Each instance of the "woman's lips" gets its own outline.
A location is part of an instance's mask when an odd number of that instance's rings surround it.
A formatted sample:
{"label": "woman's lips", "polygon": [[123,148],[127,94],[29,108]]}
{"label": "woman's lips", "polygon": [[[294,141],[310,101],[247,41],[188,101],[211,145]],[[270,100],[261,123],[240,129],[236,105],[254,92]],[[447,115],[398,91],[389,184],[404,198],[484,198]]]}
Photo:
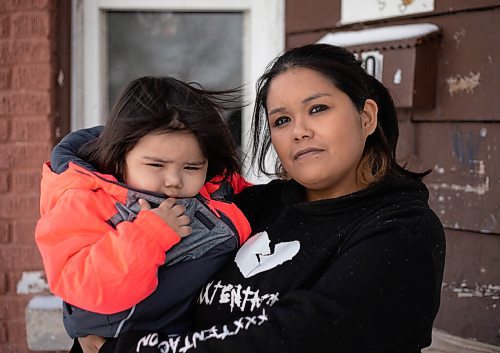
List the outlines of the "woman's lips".
{"label": "woman's lips", "polygon": [[296,160],[300,159],[300,158],[312,155],[318,154],[324,151],[323,149],[312,147],[308,148],[306,148],[298,151],[293,155],[293,159]]}

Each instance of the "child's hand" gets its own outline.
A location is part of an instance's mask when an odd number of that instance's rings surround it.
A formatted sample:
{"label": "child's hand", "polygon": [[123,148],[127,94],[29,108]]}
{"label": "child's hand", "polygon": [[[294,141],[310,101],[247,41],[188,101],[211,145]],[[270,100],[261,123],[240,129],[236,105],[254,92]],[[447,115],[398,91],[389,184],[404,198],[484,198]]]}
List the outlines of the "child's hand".
{"label": "child's hand", "polygon": [[176,200],[173,198],[169,198],[164,201],[155,209],[151,209],[150,205],[147,201],[143,199],[139,199],[139,205],[141,206],[141,210],[149,210],[157,214],[161,218],[182,238],[187,236],[192,233],[192,229],[190,225],[191,220],[188,216],[184,214],[185,210],[184,206],[176,204]]}

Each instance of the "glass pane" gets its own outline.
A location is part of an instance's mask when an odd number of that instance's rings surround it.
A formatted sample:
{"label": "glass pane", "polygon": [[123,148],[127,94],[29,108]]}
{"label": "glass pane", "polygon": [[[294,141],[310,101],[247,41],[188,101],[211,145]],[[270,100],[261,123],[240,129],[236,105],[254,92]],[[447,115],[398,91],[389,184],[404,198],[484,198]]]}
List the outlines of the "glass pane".
{"label": "glass pane", "polygon": [[[239,87],[242,83],[242,61],[243,13],[235,13],[129,12],[109,11],[107,15],[108,35],[108,102],[111,107],[119,93],[128,82],[139,76],[150,75],[169,75],[187,82],[197,82],[207,89],[225,89]],[[239,122],[236,114],[230,119],[239,132]],[[238,132],[235,139],[241,139]]]}

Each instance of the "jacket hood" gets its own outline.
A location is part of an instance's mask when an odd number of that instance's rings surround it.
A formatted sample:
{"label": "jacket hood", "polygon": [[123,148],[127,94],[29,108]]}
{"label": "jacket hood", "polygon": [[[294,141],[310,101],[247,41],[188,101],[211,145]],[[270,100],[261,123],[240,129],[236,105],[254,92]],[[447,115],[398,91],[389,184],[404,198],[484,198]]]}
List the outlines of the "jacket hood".
{"label": "jacket hood", "polygon": [[[80,158],[77,153],[80,147],[98,137],[104,127],[97,126],[92,128],[84,129],[73,132],[64,137],[54,148],[51,154],[51,161],[44,164],[42,173],[40,206],[42,214],[53,207],[66,191],[73,189],[81,189],[94,190],[103,189],[119,202],[125,203],[131,190],[126,184],[121,183],[112,175],[99,173],[94,166]],[[165,195],[154,195],[138,190],[133,190],[138,197],[143,198],[155,204],[158,204],[165,199]]]}
{"label": "jacket hood", "polygon": [[51,154],[50,164],[51,170],[58,174],[59,174],[65,171],[68,167],[70,162],[80,165],[89,170],[94,171],[96,170],[92,165],[81,159],[78,155],[79,148],[85,144],[97,138],[103,130],[103,126],[97,126],[92,128],[84,129],[72,132],[64,137],[54,148]]}

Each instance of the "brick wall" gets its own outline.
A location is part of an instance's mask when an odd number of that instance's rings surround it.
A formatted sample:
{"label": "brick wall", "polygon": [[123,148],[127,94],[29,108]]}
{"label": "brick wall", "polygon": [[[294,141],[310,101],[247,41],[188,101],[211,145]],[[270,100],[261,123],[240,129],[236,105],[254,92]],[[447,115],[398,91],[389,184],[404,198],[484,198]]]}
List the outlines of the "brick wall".
{"label": "brick wall", "polygon": [[39,185],[41,165],[48,157],[54,140],[54,130],[56,93],[56,28],[57,0],[0,0],[0,353],[19,353],[30,352],[27,348],[24,317],[26,304],[31,297],[30,291],[18,294],[17,286],[21,279],[23,273],[42,269],[42,264],[33,239],[34,228],[38,217]]}

